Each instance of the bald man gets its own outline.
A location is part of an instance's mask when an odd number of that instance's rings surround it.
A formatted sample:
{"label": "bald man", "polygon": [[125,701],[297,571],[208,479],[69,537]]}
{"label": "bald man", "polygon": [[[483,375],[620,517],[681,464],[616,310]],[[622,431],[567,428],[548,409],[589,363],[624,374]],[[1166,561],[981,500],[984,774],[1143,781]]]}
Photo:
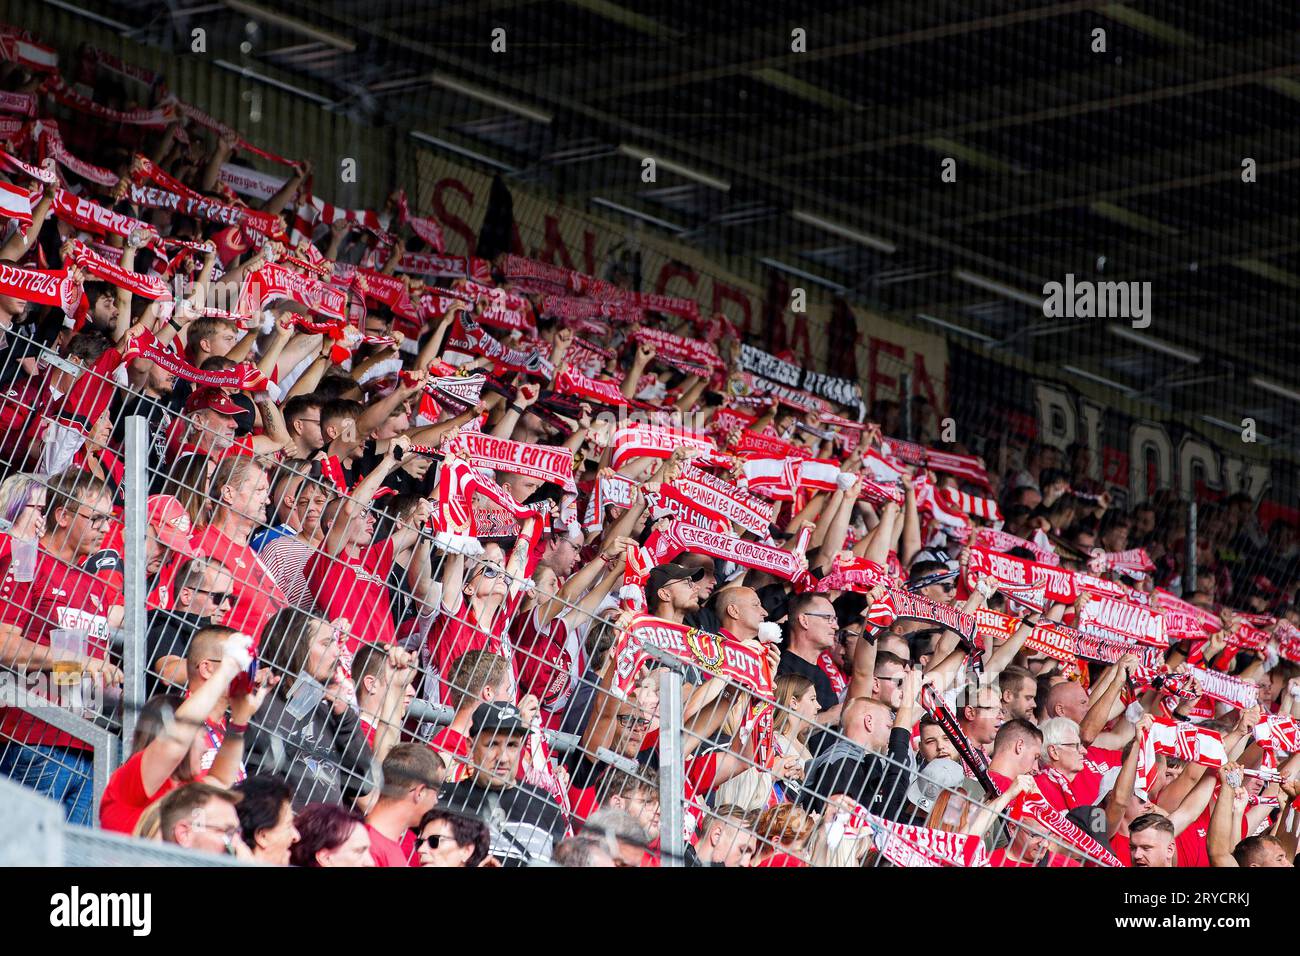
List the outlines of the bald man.
{"label": "bald man", "polygon": [[799,802],[808,809],[820,811],[828,798],[841,794],[847,795],[873,813],[895,821],[907,814],[906,790],[910,781],[911,743],[910,729],[917,720],[919,672],[907,671],[900,705],[897,715],[882,701],[866,697],[853,698],[844,705],[841,716],[841,731],[846,739],[838,739],[809,762]]}

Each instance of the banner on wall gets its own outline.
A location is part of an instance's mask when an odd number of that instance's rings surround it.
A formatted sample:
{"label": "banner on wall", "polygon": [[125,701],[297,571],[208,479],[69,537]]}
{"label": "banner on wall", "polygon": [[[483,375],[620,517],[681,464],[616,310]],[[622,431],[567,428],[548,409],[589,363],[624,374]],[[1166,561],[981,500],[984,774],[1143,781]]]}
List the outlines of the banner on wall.
{"label": "banner on wall", "polygon": [[1244,442],[1227,447],[1178,422],[1147,418],[1098,401],[1061,380],[1029,374],[956,344],[950,347],[953,407],[961,410],[958,426],[963,434],[981,437],[983,444],[971,450],[983,456],[991,470],[1018,467],[1019,449],[1036,440],[1064,449],[1077,441],[1090,448],[1090,475],[1121,508],[1149,500],[1158,489],[1173,489],[1183,500],[1215,498],[1241,492],[1260,504],[1260,519],[1265,525],[1276,516],[1295,521],[1300,514],[1280,501],[1294,501],[1293,464],[1271,459],[1267,447]]}
{"label": "banner on wall", "polygon": [[[618,272],[634,273],[641,291],[695,299],[704,314],[724,313],[740,333],[785,342],[791,365],[801,372],[801,389],[836,402],[853,399],[855,385],[868,411],[879,400],[898,400],[904,375],[910,376],[914,393],[923,396],[935,410],[947,409],[947,344],[943,337],[925,333],[865,312],[810,302],[806,312],[765,313],[762,287],[732,274],[701,253],[685,245],[643,234],[636,236],[634,249],[628,233],[603,219],[522,190],[512,192],[515,221],[514,252],[540,261],[613,281]],[[491,191],[491,178],[422,150],[419,154],[420,209],[430,210],[443,226],[448,254],[473,255]],[[830,343],[855,342],[859,382],[812,371],[831,368]],[[786,334],[775,337],[765,334],[764,321],[786,322]],[[849,332],[841,326],[851,320],[857,327]]]}

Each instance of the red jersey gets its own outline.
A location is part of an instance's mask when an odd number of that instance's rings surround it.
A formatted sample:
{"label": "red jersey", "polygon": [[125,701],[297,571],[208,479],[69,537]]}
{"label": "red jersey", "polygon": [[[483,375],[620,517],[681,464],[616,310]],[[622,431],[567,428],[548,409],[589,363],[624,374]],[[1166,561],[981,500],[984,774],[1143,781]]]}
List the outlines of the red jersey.
{"label": "red jersey", "polygon": [[[106,657],[110,608],[123,604],[122,595],[102,580],[77,567],[67,565],[42,549],[38,553],[33,582],[15,583],[10,572],[0,586],[0,622],[21,626],[24,638],[42,646],[51,646],[50,631],[58,629],[81,631],[86,635],[84,651],[87,656],[102,659]],[[0,736],[31,745],[67,747],[85,750],[90,748],[83,742],[16,708],[3,708],[3,717],[0,721]]]}
{"label": "red jersey", "polygon": [[132,833],[140,817],[149,806],[179,786],[169,777],[155,793],[146,792],[142,776],[142,758],[145,751],[141,750],[133,755],[111,775],[102,795],[100,811],[100,821],[103,829],[128,834]]}
{"label": "red jersey", "polygon": [[537,696],[541,704],[540,717],[544,728],[553,729],[561,723],[573,690],[585,668],[585,651],[575,629],[561,617],[554,617],[547,628],[538,628],[536,608],[524,620],[516,635],[514,664],[518,679],[517,694],[521,698],[531,693]]}
{"label": "red jersey", "polygon": [[370,836],[371,843],[370,851],[376,867],[408,867],[412,864],[402,843],[392,840],[367,823],[366,828]]}
{"label": "red jersey", "polygon": [[238,544],[227,537],[213,525],[195,531],[190,543],[203,555],[220,562],[232,576],[232,605],[222,624],[254,637],[255,646],[265,624],[274,613],[286,604],[286,598],[253,550],[246,544]]}
{"label": "red jersey", "polygon": [[[467,600],[455,615],[441,614],[430,629],[427,646],[432,666],[439,675],[445,675],[460,656],[470,651],[486,649],[512,660],[512,647],[505,630],[519,600],[519,595],[507,599],[497,613],[490,633],[480,627],[471,604]],[[507,669],[507,692],[502,698],[516,701],[513,665]],[[444,681],[440,680],[441,702],[451,705],[452,691]]]}
{"label": "red jersey", "polygon": [[328,620],[347,619],[350,624],[344,650],[353,655],[360,643],[377,644],[392,644],[396,634],[391,612],[390,593],[385,583],[393,565],[393,543],[391,538],[370,547],[357,558],[348,557],[345,551],[333,558],[318,550],[308,559],[304,573],[313,598]]}
{"label": "red jersey", "polygon": [[791,854],[783,852],[778,852],[757,863],[752,864],[757,868],[782,868],[805,867],[809,865],[806,862]]}
{"label": "red jersey", "polygon": [[1086,768],[1077,773],[1067,786],[1062,785],[1057,778],[1058,774],[1039,773],[1034,776],[1034,780],[1045,800],[1055,808],[1063,813],[1076,807],[1093,805],[1097,802],[1102,782],[1102,775]]}
{"label": "red jersey", "polygon": [[989,859],[989,866],[994,867],[1019,868],[1036,866],[1035,863],[1027,861],[1020,861],[1009,859],[1005,848],[997,850],[990,854]]}

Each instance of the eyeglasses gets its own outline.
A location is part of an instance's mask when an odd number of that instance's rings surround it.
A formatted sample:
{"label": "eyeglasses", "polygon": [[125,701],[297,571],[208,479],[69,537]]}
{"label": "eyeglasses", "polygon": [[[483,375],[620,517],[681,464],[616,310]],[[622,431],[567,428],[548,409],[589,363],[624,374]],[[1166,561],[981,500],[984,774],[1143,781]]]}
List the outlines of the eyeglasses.
{"label": "eyeglasses", "polygon": [[955,583],[951,582],[944,582],[939,585],[945,593],[955,593],[957,589]]}
{"label": "eyeglasses", "polygon": [[1068,748],[1073,749],[1080,753],[1086,753],[1088,747],[1080,741],[1075,741],[1073,742],[1062,742],[1051,745],[1063,748]]}
{"label": "eyeglasses", "polygon": [[113,520],[113,516],[95,512],[88,513],[79,510],[75,513],[82,517],[87,518],[92,528],[106,528]]}
{"label": "eyeglasses", "polygon": [[490,579],[498,577],[502,572],[502,570],[492,565],[480,565],[474,574],[481,574],[485,577]]}
{"label": "eyeglasses", "polygon": [[802,612],[808,616],[817,617],[829,620],[838,620],[837,614],[829,612]]}
{"label": "eyeglasses", "polygon": [[638,717],[628,714],[617,715],[617,720],[623,727],[630,728],[645,729],[649,727],[653,719],[642,717]]}
{"label": "eyeglasses", "polygon": [[427,837],[418,837],[414,842],[414,847],[417,852],[423,845],[427,844],[431,850],[437,850],[440,845],[440,841],[444,839],[455,842],[453,838],[449,836],[441,834],[434,834]]}

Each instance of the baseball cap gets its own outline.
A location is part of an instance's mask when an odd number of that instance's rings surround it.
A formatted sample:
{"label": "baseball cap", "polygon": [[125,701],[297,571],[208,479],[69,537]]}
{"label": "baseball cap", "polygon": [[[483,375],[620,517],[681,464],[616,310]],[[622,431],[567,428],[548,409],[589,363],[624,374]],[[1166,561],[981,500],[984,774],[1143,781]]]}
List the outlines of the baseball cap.
{"label": "baseball cap", "polygon": [[966,776],[960,763],[953,759],[941,758],[930,762],[923,769],[913,780],[906,793],[907,800],[926,813],[931,812],[938,797],[945,790],[963,790],[973,799],[982,801],[986,796],[977,782]]}
{"label": "baseball cap", "polygon": [[147,521],[154,531],[159,541],[167,548],[188,558],[192,558],[199,552],[190,544],[191,522],[188,514],[178,499],[171,495],[157,494],[149,497],[147,504]]}
{"label": "baseball cap", "polygon": [[471,720],[470,734],[474,736],[485,730],[499,732],[525,733],[529,729],[517,707],[512,703],[496,701],[481,704],[474,711]]}
{"label": "baseball cap", "polygon": [[653,595],[660,589],[679,580],[699,581],[705,574],[704,568],[690,569],[680,564],[671,562],[657,566],[649,572],[646,585],[646,595]]}
{"label": "baseball cap", "polygon": [[244,410],[229,398],[221,388],[214,386],[206,386],[193,391],[185,403],[185,412],[189,413],[205,409],[211,410],[232,417],[240,415]]}

